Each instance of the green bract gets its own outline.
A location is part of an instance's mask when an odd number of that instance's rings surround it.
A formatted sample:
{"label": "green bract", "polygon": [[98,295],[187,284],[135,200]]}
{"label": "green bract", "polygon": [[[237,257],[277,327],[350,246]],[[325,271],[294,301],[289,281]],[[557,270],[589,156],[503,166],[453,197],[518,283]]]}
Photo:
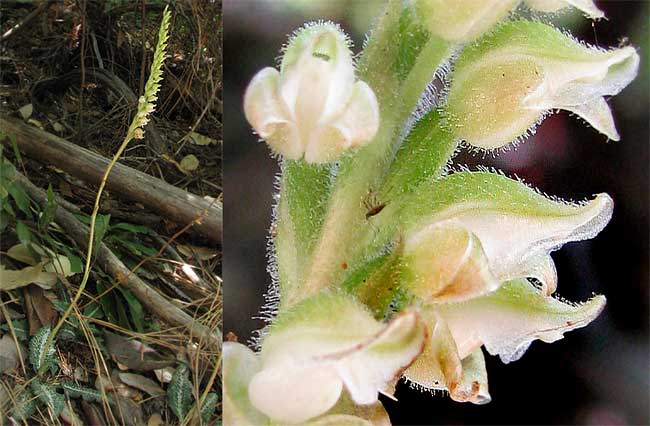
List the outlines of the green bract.
{"label": "green bract", "polygon": [[[347,39],[334,24],[312,24],[299,31],[286,48],[280,72],[268,67],[255,76],[245,95],[246,116],[256,130],[282,158],[273,237],[272,268],[274,280],[271,324],[263,331],[258,354],[238,343],[224,344],[224,417],[231,424],[387,425],[387,414],[378,407],[377,392],[392,393],[396,379],[401,376],[422,388],[448,390],[453,400],[481,404],[491,401],[482,347],[507,363],[520,358],[534,339],[552,343],[569,331],[587,325],[604,309],[605,297],[597,296],[583,304],[571,304],[554,296],[559,280],[550,253],[566,243],[596,237],[613,215],[613,198],[603,193],[579,203],[558,200],[494,171],[449,167],[462,139],[474,146],[492,150],[518,140],[550,111],[558,108],[574,112],[611,139],[619,139],[605,97],[619,93],[636,75],[639,58],[632,46],[607,51],[583,45],[559,30],[536,21],[509,20],[521,1],[435,0],[391,0],[371,33],[354,72]],[[572,5],[594,19],[603,16],[590,0],[527,0],[527,8],[551,13]],[[430,80],[450,68],[445,101],[431,96]]]}

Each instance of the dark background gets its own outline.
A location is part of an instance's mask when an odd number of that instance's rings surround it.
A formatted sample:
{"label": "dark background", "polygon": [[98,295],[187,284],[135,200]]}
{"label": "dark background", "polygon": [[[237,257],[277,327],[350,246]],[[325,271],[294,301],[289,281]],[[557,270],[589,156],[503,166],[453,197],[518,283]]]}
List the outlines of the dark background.
{"label": "dark background", "polygon": [[[536,341],[521,360],[505,366],[496,357],[486,356],[492,402],[484,407],[455,403],[445,396],[422,393],[400,384],[397,391],[398,402],[384,401],[395,424],[649,424],[649,250],[649,182],[648,133],[650,2],[597,2],[609,19],[595,23],[567,13],[554,20],[584,41],[606,47],[628,42],[638,47],[643,58],[638,79],[610,101],[622,142],[607,142],[605,137],[564,111],[547,118],[534,135],[518,148],[494,158],[461,153],[454,161],[463,165],[489,164],[519,176],[548,194],[579,201],[601,192],[609,193],[615,201],[614,217],[604,231],[593,240],[570,244],[553,254],[559,274],[558,294],[572,301],[583,301],[594,293],[607,295],[608,303],[604,312],[589,327],[568,333],[564,339],[551,345]],[[355,42],[357,53],[381,2],[372,0],[313,2],[305,1],[224,0],[225,30],[224,53],[224,115],[225,247],[224,274],[225,290],[224,331],[232,331],[244,342],[264,323],[254,318],[264,302],[263,294],[271,280],[266,272],[267,233],[270,223],[277,164],[263,143],[258,143],[244,119],[241,100],[247,83],[260,68],[276,64],[280,49],[290,33],[308,20],[329,19],[339,22]]]}

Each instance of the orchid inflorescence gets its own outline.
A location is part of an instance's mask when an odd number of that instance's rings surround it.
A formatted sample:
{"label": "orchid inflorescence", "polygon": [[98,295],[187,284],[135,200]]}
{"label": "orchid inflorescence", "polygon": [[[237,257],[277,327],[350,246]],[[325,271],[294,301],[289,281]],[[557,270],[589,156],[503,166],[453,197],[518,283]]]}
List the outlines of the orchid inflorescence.
{"label": "orchid inflorescence", "polygon": [[[356,65],[348,38],[337,25],[326,22],[311,23],[296,32],[285,47],[280,69],[264,68],[252,79],[244,98],[245,115],[255,131],[280,159],[279,191],[272,237],[273,294],[277,295],[270,324],[261,334],[257,353],[240,343],[228,342],[224,344],[224,419],[227,424],[277,424],[348,425],[391,424],[377,397],[379,392],[390,394],[401,376],[419,388],[447,390],[454,401],[482,404],[490,401],[483,349],[507,363],[519,359],[534,340],[553,342],[596,318],[606,303],[603,295],[575,305],[554,296],[558,278],[550,253],[566,243],[595,237],[611,219],[614,201],[605,193],[578,204],[549,197],[497,171],[448,167],[455,153],[464,147],[495,152],[521,141],[549,114],[561,109],[574,113],[611,140],[620,139],[606,98],[622,91],[636,76],[640,60],[633,46],[606,50],[581,43],[566,33],[542,22],[545,14],[572,7],[595,19],[605,16],[590,0],[391,0],[374,28]],[[434,77],[449,67],[445,88],[433,102],[422,102]],[[520,18],[517,11],[528,8],[540,17],[534,21]]]}

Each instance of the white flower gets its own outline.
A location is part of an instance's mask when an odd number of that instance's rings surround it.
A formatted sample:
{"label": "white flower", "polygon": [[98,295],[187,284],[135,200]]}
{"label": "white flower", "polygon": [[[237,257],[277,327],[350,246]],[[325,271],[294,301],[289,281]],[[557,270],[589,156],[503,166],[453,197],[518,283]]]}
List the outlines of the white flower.
{"label": "white flower", "polygon": [[[552,297],[557,285],[557,278],[550,252],[569,242],[592,238],[602,230],[611,218],[613,203],[608,194],[599,194],[592,202],[573,204],[549,199],[518,182],[497,174],[482,172],[459,172],[432,183],[411,201],[416,207],[403,213],[406,225],[401,277],[404,288],[419,299],[424,306],[422,314],[432,337],[424,352],[405,373],[410,380],[423,387],[449,390],[452,399],[477,403],[489,402],[487,379],[481,346],[507,363],[520,358],[533,340],[552,342],[562,338],[563,333],[586,325],[598,316],[605,304],[605,298],[598,295],[583,305],[574,305]],[[542,285],[541,289],[529,282],[527,278],[536,278]],[[417,196],[428,197],[431,209]]]}
{"label": "white flower", "polygon": [[424,347],[427,337],[425,327],[415,310],[407,310],[397,315],[386,325],[376,321],[368,311],[349,296],[326,292],[305,300],[290,310],[283,312],[272,326],[264,341],[259,366],[252,374],[246,393],[253,407],[273,420],[285,424],[300,424],[326,413],[339,401],[342,391],[346,390],[354,404],[367,405],[378,402],[378,392],[388,389],[390,383],[411,363]]}
{"label": "white flower", "polygon": [[[428,197],[428,201],[411,201],[418,206],[413,212],[405,211],[406,234],[404,246],[402,278],[413,292],[430,303],[463,301],[493,291],[504,281],[520,278],[534,278],[541,281],[545,294],[553,294],[557,285],[557,276],[550,252],[556,250],[566,243],[593,238],[606,226],[612,215],[614,201],[606,194],[600,194],[593,200],[580,205],[549,199],[523,184],[500,175],[486,172],[459,172],[448,176],[421,189],[421,197]],[[425,206],[423,212],[416,209]],[[428,210],[426,202],[433,207]]]}
{"label": "white flower", "polygon": [[574,113],[611,139],[619,140],[610,109],[604,97],[617,94],[634,79],[638,71],[639,57],[634,48],[628,47],[606,51],[581,44],[558,30],[539,22],[515,21],[505,24],[462,53],[455,67],[447,108],[456,123],[456,135],[474,146],[489,149],[501,147],[527,134],[546,114],[555,109],[563,109]]}
{"label": "white flower", "polygon": [[606,301],[604,296],[597,296],[583,304],[575,305],[544,295],[524,278],[504,283],[497,291],[459,303],[432,304],[424,314],[430,328],[432,337],[424,351],[406,371],[405,376],[416,385],[431,389],[446,389],[455,401],[482,404],[490,401],[485,364],[481,346],[485,346],[488,353],[499,356],[503,362],[508,363],[519,359],[535,339],[550,343],[561,339],[565,332],[586,326],[598,316],[603,309]]}
{"label": "white flower", "polygon": [[310,163],[322,163],[336,160],[348,149],[358,147],[372,140],[377,131],[379,122],[379,106],[373,91],[364,81],[355,81],[354,64],[346,37],[338,27],[330,23],[320,23],[306,26],[291,39],[284,53],[280,72],[270,67],[262,69],[253,79],[245,92],[244,107],[247,120],[274,151],[288,159],[297,160],[303,158]]}

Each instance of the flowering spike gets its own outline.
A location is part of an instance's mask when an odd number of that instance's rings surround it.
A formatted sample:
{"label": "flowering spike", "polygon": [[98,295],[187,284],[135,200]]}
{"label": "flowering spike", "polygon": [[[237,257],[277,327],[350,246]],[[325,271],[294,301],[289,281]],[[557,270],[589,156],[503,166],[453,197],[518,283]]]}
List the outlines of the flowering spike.
{"label": "flowering spike", "polygon": [[323,163],[337,160],[345,151],[369,143],[376,133],[379,125],[379,107],[373,91],[364,81],[355,81],[355,69],[347,38],[336,25],[329,23],[310,24],[296,33],[285,49],[280,72],[270,67],[260,71],[249,84],[244,99],[244,107],[247,119],[261,138],[265,139],[273,151],[291,160],[305,159],[307,163]]}

